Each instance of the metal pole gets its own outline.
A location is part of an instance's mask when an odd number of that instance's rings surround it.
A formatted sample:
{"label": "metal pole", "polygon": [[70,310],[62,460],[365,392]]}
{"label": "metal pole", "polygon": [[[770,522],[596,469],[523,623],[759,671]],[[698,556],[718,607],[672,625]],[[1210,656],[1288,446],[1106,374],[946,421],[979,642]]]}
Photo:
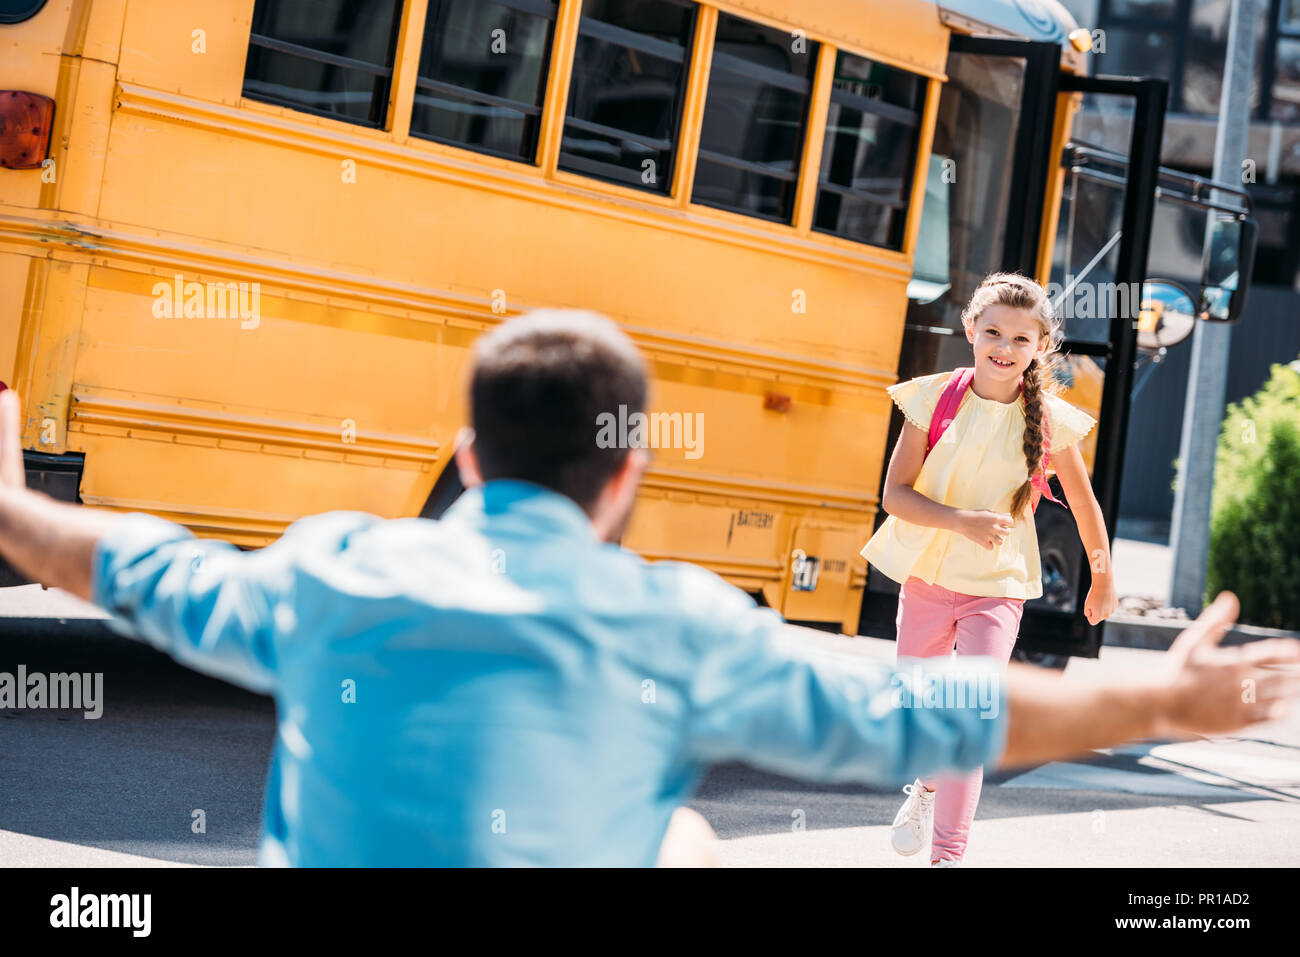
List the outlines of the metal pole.
{"label": "metal pole", "polygon": [[[1199,320],[1195,326],[1182,432],[1171,536],[1173,563],[1170,603],[1194,616],[1202,609],[1207,573],[1210,519],[1216,449],[1223,417],[1231,337],[1231,325]],[[1213,180],[1241,183],[1242,166],[1247,150],[1255,36],[1260,0],[1232,0],[1227,51],[1214,157]],[[1207,230],[1215,215],[1212,210],[1207,217]]]}

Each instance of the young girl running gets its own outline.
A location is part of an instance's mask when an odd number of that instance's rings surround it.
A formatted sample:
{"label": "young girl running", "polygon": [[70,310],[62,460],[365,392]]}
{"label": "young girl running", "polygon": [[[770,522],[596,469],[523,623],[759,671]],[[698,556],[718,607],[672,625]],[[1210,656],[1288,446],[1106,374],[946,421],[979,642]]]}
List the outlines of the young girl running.
{"label": "young girl running", "polygon": [[[956,654],[992,656],[1007,662],[1018,634],[1024,601],[1041,596],[1040,559],[1032,510],[1052,470],[1058,475],[1092,568],[1092,585],[1085,601],[1085,616],[1093,625],[1112,614],[1117,604],[1111,571],[1108,534],[1077,444],[1093,427],[1096,420],[1048,392],[1062,332],[1042,286],[1017,274],[992,274],[979,286],[961,317],[967,338],[974,348],[974,368],[916,378],[887,390],[907,418],[890,460],[881,505],[889,515],[861,553],[876,568],[901,584],[897,622],[898,657],[929,657]],[[908,797],[893,823],[892,844],[901,855],[920,851],[933,818],[931,866],[954,866],[962,860],[982,783],[982,768],[963,775],[941,775],[903,788]]]}

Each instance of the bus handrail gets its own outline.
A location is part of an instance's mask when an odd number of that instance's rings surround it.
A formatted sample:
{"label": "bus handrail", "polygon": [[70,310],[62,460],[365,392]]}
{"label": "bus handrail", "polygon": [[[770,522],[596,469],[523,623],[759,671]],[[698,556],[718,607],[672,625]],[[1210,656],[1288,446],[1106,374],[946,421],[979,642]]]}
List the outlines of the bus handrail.
{"label": "bus handrail", "polygon": [[[1240,217],[1251,216],[1253,205],[1248,192],[1236,186],[1182,171],[1161,166],[1158,171],[1157,198],[1198,209],[1218,211]],[[1063,149],[1062,166],[1083,179],[1122,187],[1126,181],[1123,176],[1091,168],[1086,165],[1090,159],[1126,169],[1128,164],[1127,156],[1088,144],[1071,141]],[[1241,197],[1240,205],[1232,205],[1210,198],[1216,191]],[[1166,179],[1188,184],[1189,189],[1159,185],[1159,181]]]}

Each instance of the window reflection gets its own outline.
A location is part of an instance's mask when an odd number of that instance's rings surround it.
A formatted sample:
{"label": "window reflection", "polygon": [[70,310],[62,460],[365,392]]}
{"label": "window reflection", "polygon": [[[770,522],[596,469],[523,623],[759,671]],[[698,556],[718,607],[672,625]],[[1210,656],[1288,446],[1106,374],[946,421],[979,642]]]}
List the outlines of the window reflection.
{"label": "window reflection", "polygon": [[412,134],[514,159],[535,159],[557,0],[504,0],[434,0],[429,10],[419,68],[411,126]]}
{"label": "window reflection", "polygon": [[792,219],[796,185],[816,61],[817,44],[785,31],[772,29],[726,14],[719,15],[692,200],[697,203],[787,223]]}
{"label": "window reflection", "polygon": [[584,0],[559,161],[559,168],[658,193],[668,193],[686,83],[690,44],[695,20],[695,5],[673,0]]}
{"label": "window reflection", "polygon": [[244,96],[378,128],[385,123],[398,28],[399,0],[257,0],[254,10],[243,90]]}
{"label": "window reflection", "polygon": [[814,216],[814,228],[866,243],[900,249],[918,140],[925,85],[921,77],[856,56],[838,53],[821,166],[819,191]]}
{"label": "window reflection", "polygon": [[[937,293],[909,303],[899,375],[905,379],[966,363],[970,349],[960,331],[960,315],[974,290],[988,273],[1003,269],[1012,185],[1008,146],[1015,143],[1020,120],[1025,64],[1020,58],[950,53],[947,66],[949,79],[942,89],[938,107],[931,166],[916,258],[921,265],[942,264],[946,275],[927,274],[923,277]],[[959,175],[943,177],[945,161]]]}

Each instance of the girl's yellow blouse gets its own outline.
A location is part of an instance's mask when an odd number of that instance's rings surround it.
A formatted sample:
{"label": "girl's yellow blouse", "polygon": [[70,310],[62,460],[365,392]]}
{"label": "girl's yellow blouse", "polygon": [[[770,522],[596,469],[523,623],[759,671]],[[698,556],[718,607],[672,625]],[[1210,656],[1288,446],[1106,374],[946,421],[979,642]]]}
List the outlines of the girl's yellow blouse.
{"label": "girl's yellow blouse", "polygon": [[[900,583],[912,576],[966,595],[1033,600],[1042,594],[1041,567],[1034,521],[1029,514],[1019,517],[1005,543],[992,550],[984,549],[957,532],[914,525],[890,515],[860,553],[881,572]],[[935,501],[952,507],[1009,513],[1015,490],[1029,477],[1022,446],[1025,424],[1023,398],[1009,404],[982,398],[968,388],[954,418],[925,461],[914,485],[915,490]],[[887,391],[911,424],[928,434],[931,417],[951,373],[945,372],[894,385]],[[1053,453],[1075,444],[1092,430],[1097,420],[1052,394],[1044,396]]]}

